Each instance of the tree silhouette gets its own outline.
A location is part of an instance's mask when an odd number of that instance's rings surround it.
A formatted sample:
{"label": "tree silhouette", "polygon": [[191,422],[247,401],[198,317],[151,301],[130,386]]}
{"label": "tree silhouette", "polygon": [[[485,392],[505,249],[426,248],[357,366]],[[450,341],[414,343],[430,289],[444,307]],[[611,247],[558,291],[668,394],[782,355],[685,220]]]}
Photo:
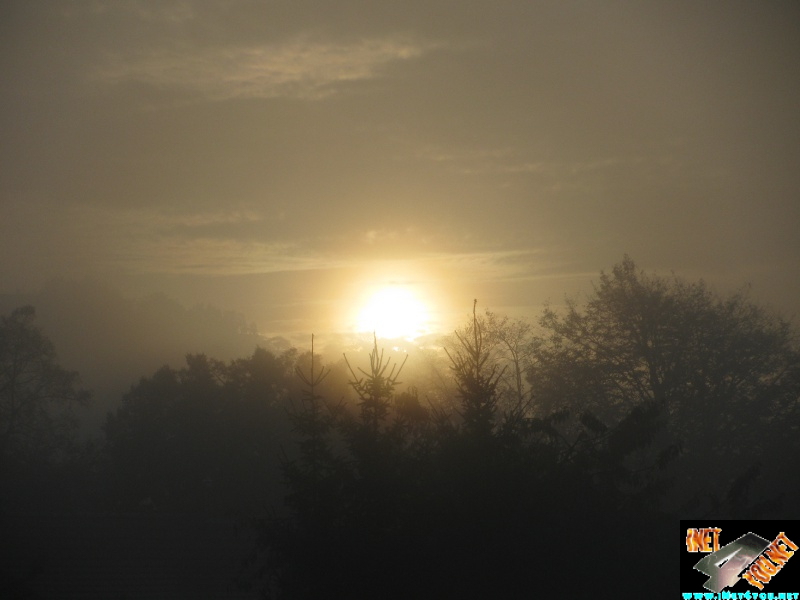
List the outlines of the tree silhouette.
{"label": "tree silhouette", "polygon": [[455,332],[457,343],[452,349],[445,348],[457,385],[457,391],[461,404],[461,414],[467,432],[485,438],[491,434],[494,424],[494,418],[497,407],[497,385],[505,370],[495,363],[489,364],[491,356],[485,339],[484,324],[479,321],[476,313],[477,299],[473,304],[472,323],[462,331]]}
{"label": "tree silhouette", "polygon": [[58,365],[54,346],[34,324],[35,310],[30,305],[17,309],[0,320],[0,472],[7,468],[11,461],[21,464],[51,460],[67,448],[76,425],[70,411],[72,406],[88,403],[89,393],[78,388],[79,378],[78,373],[66,371]]}
{"label": "tree silhouette", "polygon": [[[759,473],[778,463],[767,455],[731,454],[737,444],[723,438],[725,429],[735,423],[733,431],[775,435],[796,458],[796,405],[799,369],[789,327],[752,306],[741,296],[720,300],[703,286],[645,276],[627,258],[601,281],[584,309],[572,303],[563,316],[547,310],[537,337],[529,326],[489,314],[479,318],[475,302],[471,318],[446,347],[456,396],[425,407],[414,387],[399,391],[402,367],[380,350],[375,335],[367,366],[359,369],[344,356],[355,401],[328,403],[329,367],[321,368],[314,351],[295,357],[294,385],[284,381],[277,392],[271,375],[256,387],[240,378],[250,363],[237,363],[237,370],[194,357],[185,373],[163,377],[176,379],[175,399],[191,389],[192,405],[214,407],[215,418],[227,414],[233,398],[246,398],[295,399],[287,415],[295,438],[283,456],[285,504],[260,526],[260,550],[267,566],[266,595],[284,598],[512,598],[563,591],[582,597],[618,580],[606,557],[625,557],[625,584],[637,590],[652,582],[653,562],[667,564],[673,552],[659,553],[654,541],[672,537],[679,501],[688,501],[696,515],[750,516],[767,506],[758,495]],[[706,488],[696,485],[705,468],[726,468],[732,456],[747,458]],[[285,373],[272,356],[258,358],[263,368]],[[721,420],[702,430],[693,420],[714,414]],[[685,480],[707,498],[688,497]],[[204,430],[206,420],[197,417],[190,427]],[[576,554],[557,550],[575,542]],[[527,362],[527,387],[520,380]],[[707,490],[721,490],[715,498]]]}
{"label": "tree silhouette", "polygon": [[289,381],[296,356],[291,351],[278,357],[262,349],[256,349],[251,357],[226,363],[201,355],[188,355],[183,369],[163,367],[149,377],[144,377],[123,397],[122,406],[108,416],[105,426],[106,451],[109,457],[117,502],[127,509],[147,508],[161,510],[208,511],[220,514],[257,514],[263,511],[265,496],[279,495],[280,477],[278,453],[282,441],[288,441],[290,434],[285,415]]}
{"label": "tree silhouette", "polygon": [[[458,393],[459,414],[449,414],[442,407],[423,408],[414,389],[395,395],[399,372],[378,348],[375,337],[368,369],[351,369],[351,384],[359,397],[353,415],[343,410],[327,417],[324,426],[297,429],[300,444],[316,439],[314,431],[341,438],[343,445],[311,443],[288,478],[290,515],[267,522],[261,542],[270,558],[274,585],[268,591],[281,598],[441,598],[528,597],[532,592],[549,593],[569,588],[574,594],[590,594],[608,573],[602,562],[585,556],[628,556],[631,544],[644,546],[652,529],[665,523],[653,498],[662,492],[661,467],[674,459],[675,449],[669,446],[650,460],[635,462],[636,454],[653,443],[664,427],[664,412],[656,403],[636,405],[616,422],[605,423],[589,412],[580,413],[571,428],[567,409],[536,417],[523,411],[497,423],[497,387],[506,357],[491,353],[484,322],[478,318],[474,304],[471,322],[455,336],[455,346],[447,348]],[[575,539],[584,558],[551,557],[554,547]],[[643,557],[628,558],[633,582],[648,570]],[[316,370],[301,376],[309,399],[316,396]],[[326,412],[305,403],[306,423],[317,423]],[[306,477],[316,465],[326,465],[321,478]],[[530,572],[545,563],[548,571],[532,579]],[[318,510],[304,509],[322,501]],[[460,419],[461,426],[446,426]]]}
{"label": "tree silhouette", "polygon": [[[797,448],[779,423],[796,426],[796,405],[800,357],[789,324],[748,301],[744,292],[720,299],[703,284],[645,275],[628,256],[608,274],[601,274],[600,282],[582,309],[570,301],[564,314],[547,309],[540,322],[545,333],[535,340],[528,378],[536,395],[536,406],[540,416],[555,409],[568,408],[574,415],[589,413],[607,425],[621,424],[617,438],[628,440],[640,427],[634,427],[625,435],[623,422],[634,414],[659,414],[666,427],[662,429],[662,443],[649,447],[649,463],[659,462],[659,455],[672,456],[677,443],[685,452],[681,478],[686,488],[726,488],[749,467],[755,465],[774,439],[785,439],[789,448]],[[722,458],[742,455],[734,461]]]}
{"label": "tree silhouette", "polygon": [[529,322],[521,319],[512,319],[507,316],[502,316],[488,310],[485,314],[485,325],[487,341],[494,346],[498,361],[506,365],[506,371],[510,366],[510,382],[506,383],[502,395],[506,397],[505,407],[509,417],[520,418],[527,414],[532,403],[532,396],[530,387],[526,380],[525,375],[531,360],[531,352],[530,345],[532,340],[533,328]]}
{"label": "tree silhouette", "polygon": [[264,590],[268,597],[277,594],[283,597],[309,598],[318,597],[324,585],[336,585],[335,580],[341,576],[330,556],[336,552],[341,535],[341,527],[346,515],[342,489],[348,476],[346,465],[335,453],[331,439],[340,406],[328,404],[318,391],[320,385],[331,372],[325,366],[318,367],[312,334],[308,371],[296,365],[295,375],[304,385],[299,402],[287,412],[297,441],[298,453],[292,460],[282,451],[282,471],[286,491],[285,502],[289,515],[273,515],[259,524],[260,540],[256,555],[262,553]]}
{"label": "tree silhouette", "polygon": [[286,466],[303,465],[303,471],[294,472],[294,477],[303,476],[308,480],[303,487],[308,487],[310,491],[310,508],[312,512],[319,509],[322,504],[318,487],[331,463],[332,453],[328,439],[332,424],[331,416],[323,413],[323,398],[317,392],[318,387],[330,372],[323,367],[315,371],[314,339],[312,334],[311,349],[311,363],[309,373],[305,374],[298,365],[294,372],[306,387],[303,391],[300,409],[291,411],[290,415],[295,431],[300,437],[300,456],[298,460]]}
{"label": "tree silhouette", "polygon": [[394,390],[398,383],[399,376],[407,359],[407,355],[399,367],[389,359],[385,359],[383,350],[378,351],[377,338],[373,333],[373,347],[369,355],[370,366],[368,371],[358,368],[360,375],[355,372],[346,357],[347,365],[352,377],[350,383],[357,395],[360,412],[361,423],[375,435],[389,413]]}

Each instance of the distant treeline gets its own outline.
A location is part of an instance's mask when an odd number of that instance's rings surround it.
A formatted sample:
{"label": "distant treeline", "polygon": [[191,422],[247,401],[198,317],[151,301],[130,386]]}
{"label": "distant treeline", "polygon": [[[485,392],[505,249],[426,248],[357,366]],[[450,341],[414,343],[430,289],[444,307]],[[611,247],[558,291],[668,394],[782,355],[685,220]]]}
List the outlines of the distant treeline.
{"label": "distant treeline", "polygon": [[[86,400],[75,375],[59,368],[52,346],[35,325],[33,308],[21,308],[3,318],[0,332],[0,463],[6,515],[17,509],[166,512],[236,517],[256,528],[258,541],[242,577],[273,598],[516,598],[569,590],[575,598],[618,584],[645,591],[665,569],[676,580],[678,547],[658,538],[678,539],[678,518],[793,518],[798,489],[800,357],[795,330],[785,321],[750,302],[744,292],[722,298],[700,283],[645,275],[627,257],[601,278],[584,305],[569,303],[564,311],[546,310],[535,324],[473,309],[473,318],[444,342],[450,383],[436,390],[400,384],[407,370],[375,340],[368,362],[351,357],[327,366],[312,352],[256,350],[250,357],[224,362],[202,355],[189,355],[183,368],[164,367],[130,387],[119,409],[108,415],[100,442],[79,444],[72,434],[69,406]],[[625,577],[609,565],[624,555]]]}

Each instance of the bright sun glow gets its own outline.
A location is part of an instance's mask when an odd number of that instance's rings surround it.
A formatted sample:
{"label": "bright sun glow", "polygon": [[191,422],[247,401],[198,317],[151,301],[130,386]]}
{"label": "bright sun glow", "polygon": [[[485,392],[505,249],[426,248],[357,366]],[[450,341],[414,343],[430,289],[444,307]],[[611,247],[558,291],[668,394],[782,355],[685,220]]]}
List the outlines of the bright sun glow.
{"label": "bright sun glow", "polygon": [[387,286],[378,290],[369,300],[359,313],[357,321],[357,331],[362,332],[375,332],[377,336],[388,339],[402,338],[410,340],[430,332],[430,318],[428,310],[424,303],[419,300],[410,289],[400,286]]}

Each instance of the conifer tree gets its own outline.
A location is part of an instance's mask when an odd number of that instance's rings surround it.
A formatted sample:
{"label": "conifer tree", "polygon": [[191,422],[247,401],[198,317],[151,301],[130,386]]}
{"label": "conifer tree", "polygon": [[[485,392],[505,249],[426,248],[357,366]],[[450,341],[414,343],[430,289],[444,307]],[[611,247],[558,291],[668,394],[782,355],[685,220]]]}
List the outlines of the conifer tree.
{"label": "conifer tree", "polygon": [[455,331],[457,343],[456,347],[445,351],[450,360],[456,381],[458,395],[461,402],[461,413],[466,431],[484,438],[492,433],[498,400],[497,385],[505,370],[499,369],[497,364],[489,364],[490,353],[484,338],[484,327],[476,315],[477,299],[473,304],[472,324],[463,331]]}
{"label": "conifer tree", "polygon": [[305,386],[300,402],[300,407],[293,410],[289,415],[295,432],[300,438],[298,459],[284,462],[284,475],[290,492],[286,502],[303,517],[315,523],[329,511],[333,502],[331,484],[337,470],[337,461],[332,450],[329,437],[333,424],[333,415],[324,405],[324,398],[317,393],[318,387],[331,371],[323,367],[316,371],[314,348],[314,338],[312,334],[310,371],[306,374],[298,365],[295,369],[295,373]]}
{"label": "conifer tree", "polygon": [[374,434],[385,420],[389,413],[394,390],[399,383],[398,378],[405,364],[407,357],[399,367],[389,359],[385,359],[383,350],[378,350],[376,334],[373,334],[373,348],[369,355],[370,367],[369,372],[358,367],[361,377],[355,373],[345,354],[345,360],[352,376],[350,383],[359,398],[359,402],[361,423]]}

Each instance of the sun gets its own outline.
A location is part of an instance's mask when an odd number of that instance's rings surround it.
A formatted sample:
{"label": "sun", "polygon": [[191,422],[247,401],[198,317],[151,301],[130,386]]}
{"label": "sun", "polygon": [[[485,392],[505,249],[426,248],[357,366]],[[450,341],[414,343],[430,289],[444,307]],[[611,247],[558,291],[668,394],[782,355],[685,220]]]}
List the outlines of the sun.
{"label": "sun", "polygon": [[360,312],[357,319],[357,332],[373,332],[379,337],[387,339],[397,339],[402,338],[410,341],[422,335],[430,333],[430,317],[428,309],[424,303],[407,287],[396,285],[388,285],[377,290],[369,299]]}

